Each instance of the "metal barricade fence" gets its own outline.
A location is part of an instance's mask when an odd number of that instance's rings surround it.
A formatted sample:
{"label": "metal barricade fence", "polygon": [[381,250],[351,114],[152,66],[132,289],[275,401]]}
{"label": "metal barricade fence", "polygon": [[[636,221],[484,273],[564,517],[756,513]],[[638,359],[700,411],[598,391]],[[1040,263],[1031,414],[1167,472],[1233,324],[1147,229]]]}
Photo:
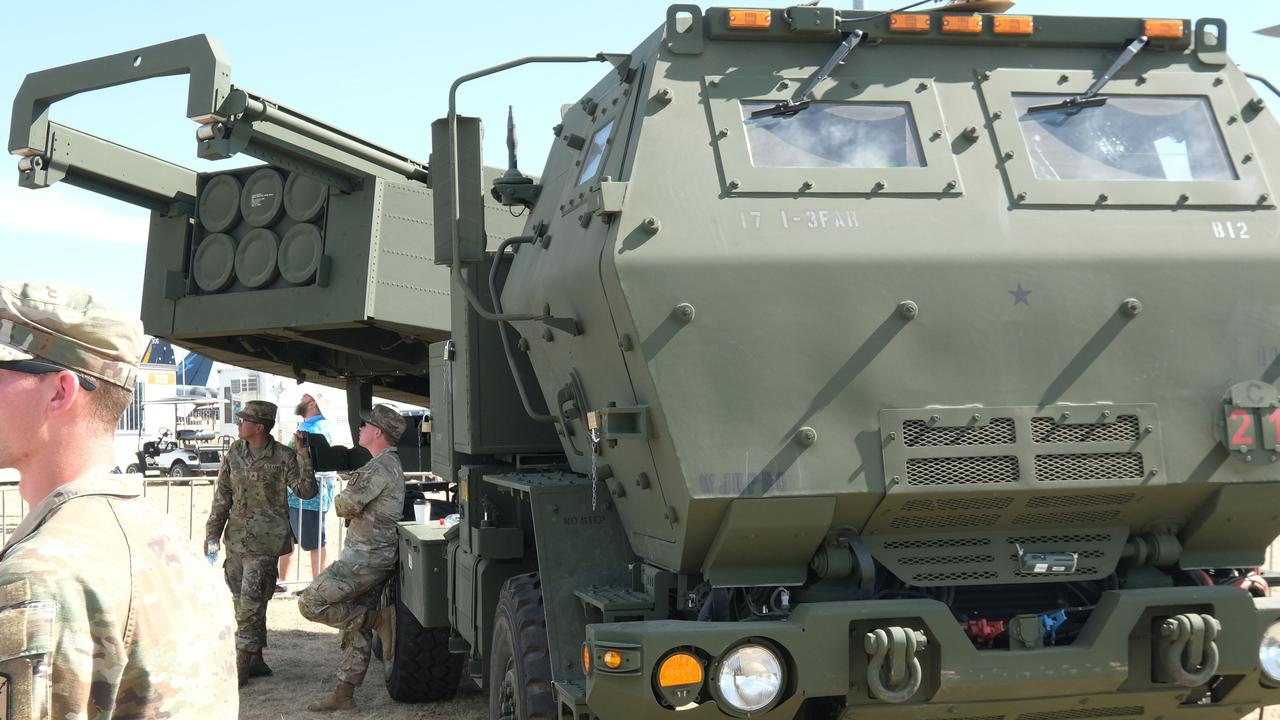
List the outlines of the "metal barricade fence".
{"label": "metal barricade fence", "polygon": [[[152,477],[144,479],[143,494],[146,501],[172,518],[180,527],[184,528],[194,547],[199,547],[204,539],[204,528],[212,504],[216,484],[214,475],[182,478]],[[30,509],[20,494],[17,483],[0,485],[0,546],[7,544],[10,536]],[[326,553],[317,573],[338,557],[345,540],[345,523],[331,509],[323,514],[323,525],[316,524],[318,536],[323,526]],[[310,567],[306,552],[295,546],[287,578],[282,577],[281,581],[291,584],[311,582]],[[342,492],[347,480],[340,472],[335,480],[334,496]],[[405,474],[408,481],[425,479],[430,473],[410,472]]]}

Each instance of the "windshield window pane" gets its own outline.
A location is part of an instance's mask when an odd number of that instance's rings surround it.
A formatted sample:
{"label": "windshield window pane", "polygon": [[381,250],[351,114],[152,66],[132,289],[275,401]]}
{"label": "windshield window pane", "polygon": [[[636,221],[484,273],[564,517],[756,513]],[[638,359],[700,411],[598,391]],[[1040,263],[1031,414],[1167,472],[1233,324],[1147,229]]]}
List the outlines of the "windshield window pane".
{"label": "windshield window pane", "polygon": [[1030,106],[1060,102],[1070,95],[1016,94],[1014,100],[1019,116],[1019,122],[1036,178],[1043,180],[1098,180],[1221,181],[1237,179],[1207,98],[1172,96],[1109,96],[1105,105],[1072,110],[1061,110],[1027,113]]}
{"label": "windshield window pane", "polygon": [[909,103],[815,103],[794,116],[751,118],[751,112],[777,104],[769,101],[742,101],[741,108],[752,165],[758,167],[790,168],[844,167],[865,168],[922,167],[926,165]]}
{"label": "windshield window pane", "polygon": [[615,122],[611,121],[598,130],[592,137],[590,146],[576,184],[580,184],[595,176],[599,169],[604,156],[607,142]]}

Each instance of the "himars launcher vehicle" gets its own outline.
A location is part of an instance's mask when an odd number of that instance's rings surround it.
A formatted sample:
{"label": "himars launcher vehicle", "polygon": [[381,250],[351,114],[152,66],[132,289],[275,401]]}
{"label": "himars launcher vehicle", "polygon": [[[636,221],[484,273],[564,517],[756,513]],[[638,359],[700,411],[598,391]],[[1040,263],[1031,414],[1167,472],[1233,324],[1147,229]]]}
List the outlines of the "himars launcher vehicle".
{"label": "himars launcher vehicle", "polygon": [[[1280,529],[1280,358],[1275,347],[1280,294],[1276,97],[1263,98],[1229,59],[1222,20],[1052,17],[971,12],[972,5],[896,14],[807,6],[768,10],[678,6],[631,54],[525,59],[463,77],[453,86],[526,62],[605,61],[604,78],[566,111],[539,177],[481,167],[478,122],[456,111],[435,123],[429,164],[398,155],[232,85],[218,46],[201,36],[30,75],[17,100],[9,148],[21,156],[20,182],[36,188],[62,179],[153,208],[143,303],[146,330],[227,362],[345,387],[357,408],[377,393],[432,406],[433,470],[455,484],[463,522],[454,530],[404,523],[400,579],[387,594],[398,620],[382,641],[389,689],[401,700],[450,698],[462,669],[488,689],[493,718],[815,718],[1015,720],[1234,718],[1280,699],[1280,606],[1251,571]],[[198,154],[209,159],[248,153],[266,166],[198,175],[48,121],[49,104],[73,93],[179,71],[191,74],[188,116],[199,122]]]}

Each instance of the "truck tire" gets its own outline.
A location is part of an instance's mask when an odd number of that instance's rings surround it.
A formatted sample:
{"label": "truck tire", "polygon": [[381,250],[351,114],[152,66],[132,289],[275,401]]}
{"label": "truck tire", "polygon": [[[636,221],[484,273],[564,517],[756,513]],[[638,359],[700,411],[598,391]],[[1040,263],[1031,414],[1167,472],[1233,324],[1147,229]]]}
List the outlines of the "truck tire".
{"label": "truck tire", "polygon": [[543,600],[539,575],[532,573],[511,577],[503,586],[496,609],[490,656],[489,681],[489,715],[491,720],[557,720],[557,710],[554,698]]}
{"label": "truck tire", "polygon": [[383,659],[384,681],[390,698],[399,702],[412,703],[433,702],[453,699],[457,692],[465,656],[450,652],[448,646],[450,627],[424,628],[398,598],[398,576],[392,576],[384,590],[381,606],[395,608],[389,647],[383,646],[382,637],[375,633],[373,643],[373,651]]}

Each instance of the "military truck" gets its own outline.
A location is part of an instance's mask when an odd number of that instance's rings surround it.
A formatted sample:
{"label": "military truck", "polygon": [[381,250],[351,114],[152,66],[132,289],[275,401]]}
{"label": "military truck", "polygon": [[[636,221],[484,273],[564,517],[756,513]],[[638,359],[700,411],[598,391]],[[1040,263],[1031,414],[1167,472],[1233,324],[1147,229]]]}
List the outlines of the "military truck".
{"label": "military truck", "polygon": [[[202,36],[30,75],[16,102],[10,149],[21,155],[20,182],[33,188],[62,180],[153,207],[142,312],[146,330],[220,360],[346,388],[352,408],[367,407],[372,393],[432,406],[432,469],[455,487],[461,521],[454,529],[403,523],[400,573],[385,600],[396,621],[380,638],[390,692],[399,699],[448,699],[464,672],[487,690],[492,718],[722,717],[1007,720],[1234,718],[1280,699],[1280,607],[1254,571],[1280,527],[1280,359],[1272,343],[1280,300],[1276,167],[1280,133],[1271,108],[1228,57],[1226,24],[1219,19],[1083,18],[974,12],[974,4],[894,13],[811,6],[756,10],[672,5],[661,25],[629,54],[523,58],[458,78],[426,163],[397,154],[231,84],[224,55]],[[50,122],[49,104],[76,92],[178,71],[191,74],[187,115],[199,123],[197,153],[209,159],[249,154],[265,166],[196,174]],[[521,64],[602,61],[602,79],[566,109],[540,176],[482,166],[479,123],[455,103],[458,86]]]}

